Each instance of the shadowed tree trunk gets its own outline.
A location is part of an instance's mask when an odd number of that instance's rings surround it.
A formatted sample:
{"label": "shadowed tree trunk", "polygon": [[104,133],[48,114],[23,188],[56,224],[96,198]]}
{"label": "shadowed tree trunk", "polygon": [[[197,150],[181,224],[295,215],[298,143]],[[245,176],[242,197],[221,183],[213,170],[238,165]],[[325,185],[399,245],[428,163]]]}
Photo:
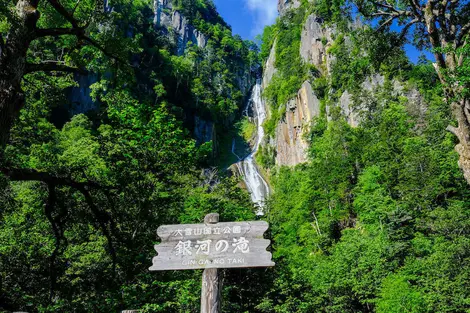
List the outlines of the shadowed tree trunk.
{"label": "shadowed tree trunk", "polygon": [[39,13],[36,9],[39,0],[19,0],[16,6],[15,19],[12,24],[11,30],[6,39],[6,43],[0,36],[0,137],[0,157],[8,140],[11,127],[25,103],[25,97],[21,85],[22,80],[26,67],[26,56],[30,43],[35,37],[36,24],[39,18]]}

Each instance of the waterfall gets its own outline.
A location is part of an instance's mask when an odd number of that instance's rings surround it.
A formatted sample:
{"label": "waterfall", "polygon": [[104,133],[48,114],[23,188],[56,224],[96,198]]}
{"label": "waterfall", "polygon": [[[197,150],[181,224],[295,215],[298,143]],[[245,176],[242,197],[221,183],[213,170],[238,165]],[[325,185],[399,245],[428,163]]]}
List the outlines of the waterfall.
{"label": "waterfall", "polygon": [[244,116],[249,116],[250,107],[253,113],[253,119],[257,128],[255,143],[249,155],[242,159],[235,152],[235,140],[233,143],[232,148],[232,152],[240,160],[237,164],[238,169],[244,180],[252,200],[257,208],[257,214],[260,215],[264,214],[265,201],[270,192],[268,184],[261,174],[256,164],[255,155],[265,136],[263,125],[266,118],[266,111],[264,103],[261,96],[261,84],[259,79],[253,89],[251,98],[247,106],[243,112]]}

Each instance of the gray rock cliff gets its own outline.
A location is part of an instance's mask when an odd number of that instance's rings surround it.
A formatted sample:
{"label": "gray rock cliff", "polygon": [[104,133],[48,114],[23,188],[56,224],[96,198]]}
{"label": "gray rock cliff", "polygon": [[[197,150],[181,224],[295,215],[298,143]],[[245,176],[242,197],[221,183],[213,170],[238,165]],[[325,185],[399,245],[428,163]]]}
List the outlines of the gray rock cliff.
{"label": "gray rock cliff", "polygon": [[268,58],[264,67],[262,83],[262,89],[264,90],[268,86],[277,70],[275,67],[275,62],[276,58],[275,57],[276,43],[275,41],[271,49],[270,54]]}
{"label": "gray rock cliff", "polygon": [[310,128],[313,118],[320,115],[320,102],[314,93],[309,82],[305,81],[303,84],[296,97],[290,101],[287,105],[285,117],[278,125],[276,131],[275,145],[277,153],[276,156],[276,165],[282,165],[293,166],[307,161],[307,155],[308,143],[305,138]]}
{"label": "gray rock cliff", "polygon": [[281,16],[287,11],[291,9],[294,9],[300,7],[301,1],[299,0],[278,0],[278,11]]}
{"label": "gray rock cliff", "polygon": [[[320,102],[312,89],[310,82],[305,81],[295,97],[285,104],[286,111],[285,115],[277,125],[274,138],[266,139],[266,143],[276,149],[276,165],[294,166],[308,161],[307,155],[308,143],[305,135],[309,133],[313,118],[320,115]],[[333,44],[337,31],[334,26],[325,25],[321,19],[312,14],[306,20],[301,35],[300,56],[305,64],[313,64],[322,76],[329,77],[336,59],[332,54],[328,53],[328,48]],[[368,109],[368,103],[385,84],[385,77],[378,74],[368,76],[362,83],[359,94],[352,95],[351,91],[345,90],[337,101],[326,108],[326,117],[331,121],[332,106],[339,107],[342,115],[351,127],[358,127]],[[406,87],[398,81],[393,81],[393,95],[406,97],[409,101],[407,109],[418,117],[424,117],[426,106],[422,97],[414,87]],[[266,89],[277,72],[275,65],[275,42],[264,67],[262,88]],[[286,11],[300,6],[300,1],[280,0],[277,5],[282,16]],[[360,22],[350,23],[352,29],[363,27]],[[346,35],[345,40],[346,47],[350,47],[352,43]]]}
{"label": "gray rock cliff", "polygon": [[208,40],[207,36],[189,24],[187,18],[182,15],[179,11],[174,10],[170,0],[154,0],[154,25],[159,28],[163,29],[166,33],[174,32],[175,36],[175,44],[177,48],[177,54],[182,56],[189,42],[191,42],[201,48],[205,48]]}

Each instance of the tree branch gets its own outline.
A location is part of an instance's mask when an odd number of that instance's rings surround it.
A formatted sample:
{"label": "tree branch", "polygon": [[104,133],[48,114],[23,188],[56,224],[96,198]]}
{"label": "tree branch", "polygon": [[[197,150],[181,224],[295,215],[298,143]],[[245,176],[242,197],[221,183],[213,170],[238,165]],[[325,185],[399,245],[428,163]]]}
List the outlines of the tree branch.
{"label": "tree branch", "polygon": [[36,36],[34,37],[39,38],[49,36],[74,35],[78,37],[86,35],[85,34],[85,27],[80,27],[78,28],[61,28],[41,29],[36,29]]}
{"label": "tree branch", "polygon": [[390,24],[397,18],[399,17],[397,16],[393,16],[387,20],[383,23],[377,28],[377,31],[379,31]]}
{"label": "tree branch", "polygon": [[[16,169],[0,168],[0,172],[7,176],[11,181],[40,181],[46,183],[49,188],[49,197],[48,202],[46,205],[46,215],[51,223],[56,238],[62,238],[61,231],[57,226],[55,221],[52,216],[52,208],[56,201],[55,186],[68,186],[77,190],[82,193],[88,206],[97,220],[104,235],[107,239],[108,243],[108,248],[113,260],[113,275],[116,271],[117,257],[111,235],[108,229],[108,225],[109,223],[114,230],[115,226],[109,215],[105,212],[98,209],[94,202],[89,190],[91,188],[105,191],[107,190],[94,182],[80,183],[68,178],[54,176],[48,173],[40,172],[30,169]],[[57,245],[55,250],[59,251]]]}
{"label": "tree branch", "polygon": [[43,63],[37,64],[27,63],[25,69],[24,74],[29,74],[35,72],[41,72],[39,71],[46,72],[57,72],[78,73],[84,75],[85,75],[89,72],[85,70],[78,68],[68,66],[56,63],[51,63],[47,62],[49,63]]}
{"label": "tree branch", "polygon": [[399,39],[400,42],[405,38],[407,34],[410,27],[415,24],[419,22],[419,20],[420,19],[416,18],[414,19],[404,26],[404,27],[401,31],[401,33]]}
{"label": "tree branch", "polygon": [[470,22],[463,26],[462,27],[456,40],[456,46],[457,48],[461,46],[462,46],[462,42],[467,35],[469,35],[470,31]]}
{"label": "tree branch", "polygon": [[79,25],[77,20],[73,17],[71,13],[68,12],[66,8],[61,5],[58,1],[59,0],[47,0],[50,5],[60,14],[74,27],[72,28],[79,28]]}
{"label": "tree branch", "polygon": [[77,0],[77,2],[74,8],[73,9],[71,15],[72,13],[72,17],[74,15],[81,2],[81,0]]}
{"label": "tree branch", "polygon": [[412,9],[414,14],[415,14],[416,18],[422,19],[422,8],[419,3],[419,1],[415,0],[409,0],[409,3]]}
{"label": "tree branch", "polygon": [[457,137],[460,138],[460,136],[458,128],[454,127],[455,126],[448,125],[446,129],[448,131],[453,134]]}
{"label": "tree branch", "polygon": [[391,5],[387,3],[379,2],[375,1],[371,1],[374,5],[380,7],[388,9],[395,11],[395,8]]}
{"label": "tree branch", "polygon": [[[110,58],[115,60],[120,63],[125,64],[129,63],[116,56],[107,51],[106,50],[106,49],[101,46],[98,42],[91,38],[87,36],[83,36],[79,38],[81,38],[86,41],[99,50],[105,55]],[[131,66],[133,65],[128,64]]]}
{"label": "tree branch", "polygon": [[117,274],[116,273],[117,257],[111,235],[107,227],[111,220],[108,214],[97,208],[89,191],[85,187],[77,188],[84,196],[87,203],[96,219],[97,219],[104,236],[107,238],[109,251],[112,257],[113,267],[113,275]]}

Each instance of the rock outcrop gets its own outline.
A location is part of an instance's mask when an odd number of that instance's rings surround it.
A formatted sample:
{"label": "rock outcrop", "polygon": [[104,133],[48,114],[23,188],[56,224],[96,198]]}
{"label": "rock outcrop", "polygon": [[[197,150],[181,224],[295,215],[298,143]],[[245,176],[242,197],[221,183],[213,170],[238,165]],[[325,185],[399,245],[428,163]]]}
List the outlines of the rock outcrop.
{"label": "rock outcrop", "polygon": [[67,99],[70,105],[68,109],[69,114],[73,116],[77,114],[86,113],[90,111],[98,109],[98,104],[94,102],[91,96],[91,85],[98,81],[98,76],[91,73],[87,75],[74,74],[74,78],[78,86],[69,88],[67,92]]}
{"label": "rock outcrop", "polygon": [[282,165],[293,166],[307,161],[307,155],[308,143],[305,137],[309,130],[313,118],[320,115],[320,102],[315,95],[309,82],[305,81],[294,100],[293,98],[287,105],[285,117],[277,126],[276,133],[275,144],[277,153],[276,156],[276,165]]}
{"label": "rock outcrop", "polygon": [[300,7],[301,1],[299,0],[278,0],[278,11],[281,16],[287,11],[291,9],[294,9]]}
{"label": "rock outcrop", "polygon": [[[313,118],[320,115],[320,102],[314,92],[310,83],[305,81],[296,96],[285,104],[286,111],[285,115],[277,125],[274,137],[267,140],[267,144],[275,148],[276,152],[276,165],[280,166],[284,165],[293,166],[307,161],[307,155],[308,143],[305,136],[309,132]],[[331,75],[333,66],[337,59],[328,51],[335,39],[337,31],[333,26],[325,25],[322,19],[312,14],[308,16],[303,27],[299,54],[305,64],[311,64],[318,70],[320,74],[327,77]],[[358,127],[367,112],[369,100],[375,101],[373,97],[379,89],[384,87],[386,80],[384,76],[375,73],[366,78],[362,83],[359,93],[353,96],[352,91],[345,90],[335,103],[330,106],[326,106],[326,118],[331,121],[332,106],[338,107],[342,115],[351,127]],[[408,111],[424,121],[426,106],[422,97],[416,89],[408,88],[398,81],[393,81],[391,91],[394,95],[408,97]],[[263,89],[267,88],[276,72],[275,60],[276,41],[265,64],[262,85]],[[300,1],[292,0],[279,0],[278,5],[280,15],[285,14],[287,10],[296,8],[300,5]],[[351,29],[357,29],[364,26],[359,22],[350,23]],[[347,48],[352,46],[352,41],[346,35],[344,44]]]}
{"label": "rock outcrop", "polygon": [[276,43],[275,41],[271,49],[270,54],[268,58],[264,67],[262,83],[262,88],[263,90],[267,88],[277,70],[275,67],[275,63],[276,59],[275,54],[276,47]]}
{"label": "rock outcrop", "polygon": [[[392,81],[391,95],[405,97],[408,99],[407,108],[410,114],[416,117],[419,122],[424,120],[427,109],[424,99],[416,88],[406,88],[402,83],[397,80]],[[354,103],[353,98],[349,91],[345,90],[339,100],[338,106],[340,106],[342,114],[346,119],[348,123],[351,127],[358,127],[362,121],[361,112],[368,110],[366,103]],[[365,80],[361,85],[360,97],[363,101],[367,101],[367,98],[374,95],[378,90],[384,86],[386,80],[385,77],[379,74],[375,74],[366,78]]]}
{"label": "rock outcrop", "polygon": [[191,42],[201,48],[205,48],[207,44],[208,39],[205,35],[188,23],[187,18],[182,15],[179,11],[174,10],[170,0],[154,0],[154,25],[167,33],[173,31],[175,35],[175,43],[178,55],[183,55],[188,43]]}
{"label": "rock outcrop", "polygon": [[301,36],[301,40],[300,55],[305,63],[314,65],[318,70],[322,71],[325,64],[327,72],[329,74],[331,66],[330,66],[334,59],[333,55],[327,54],[327,49],[333,41],[334,28],[328,27],[324,27],[322,19],[312,14],[308,16],[303,28]]}

